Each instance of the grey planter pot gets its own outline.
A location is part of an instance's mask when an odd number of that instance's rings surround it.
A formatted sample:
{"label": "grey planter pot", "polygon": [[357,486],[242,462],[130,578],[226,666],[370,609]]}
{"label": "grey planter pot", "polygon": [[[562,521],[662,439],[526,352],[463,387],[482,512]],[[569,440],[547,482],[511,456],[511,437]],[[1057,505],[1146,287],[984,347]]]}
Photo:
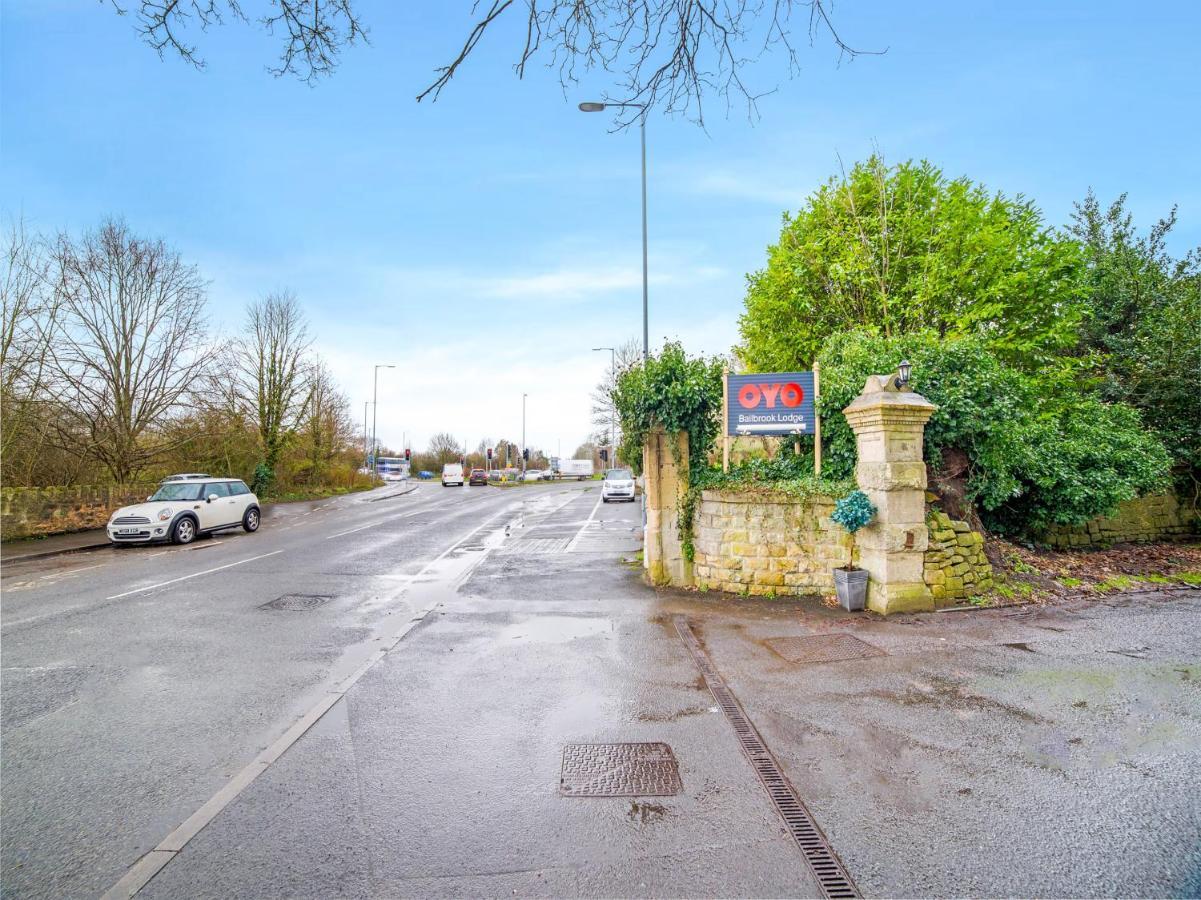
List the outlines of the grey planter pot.
{"label": "grey planter pot", "polygon": [[851,612],[864,610],[865,605],[869,574],[867,570],[859,568],[848,570],[840,567],[832,569],[838,600],[843,609]]}

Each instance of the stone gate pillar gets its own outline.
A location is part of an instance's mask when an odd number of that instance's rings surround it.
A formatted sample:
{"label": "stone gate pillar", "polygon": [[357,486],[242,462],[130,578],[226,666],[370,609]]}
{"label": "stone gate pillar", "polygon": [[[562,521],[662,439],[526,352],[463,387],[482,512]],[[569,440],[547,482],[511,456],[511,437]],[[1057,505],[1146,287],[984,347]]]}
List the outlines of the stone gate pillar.
{"label": "stone gate pillar", "polygon": [[910,611],[934,611],[935,603],[923,576],[924,553],[929,542],[925,520],[926,469],[923,458],[923,429],[936,407],[920,395],[897,387],[895,376],[869,376],[863,392],[842,411],[857,437],[856,479],[861,490],[868,496],[879,513],[872,523],[855,534],[860,566],[870,573],[867,607],[881,614]]}
{"label": "stone gate pillar", "polygon": [[[678,503],[689,488],[688,464],[689,452],[688,434],[684,432],[669,435],[659,426],[648,433],[644,449],[645,500],[647,518],[644,549],[644,564],[652,581],[657,584],[691,585],[692,565],[684,557],[678,529]],[[677,446],[674,455],[672,445],[673,440]]]}

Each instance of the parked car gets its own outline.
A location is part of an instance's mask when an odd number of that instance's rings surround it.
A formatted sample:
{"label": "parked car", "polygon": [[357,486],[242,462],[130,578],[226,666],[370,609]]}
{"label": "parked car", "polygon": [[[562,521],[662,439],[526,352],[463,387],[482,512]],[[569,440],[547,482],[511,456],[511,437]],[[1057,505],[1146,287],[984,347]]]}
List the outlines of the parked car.
{"label": "parked car", "polygon": [[464,485],[463,465],[452,463],[444,464],[441,479],[442,486],[449,486],[454,485],[460,486]]}
{"label": "parked car", "polygon": [[243,481],[231,478],[216,478],[200,473],[191,473],[169,477],[161,482],[157,491],[144,503],[123,507],[114,512],[106,526],[108,537],[113,544],[146,543],[169,541],[178,544],[189,544],[199,535],[240,527],[250,533],[257,531],[261,522],[261,511],[258,499]]}
{"label": "parked car", "polygon": [[486,472],[482,469],[476,468],[471,470],[469,478],[469,484],[473,486],[480,485],[486,485],[488,481],[488,477]]}
{"label": "parked car", "polygon": [[433,473],[427,470],[422,470],[418,473],[418,477],[423,480],[431,480],[433,477]]}
{"label": "parked car", "polygon": [[635,501],[635,482],[631,469],[608,469],[605,474],[602,484],[602,501],[606,503],[615,500],[627,500],[631,502]]}

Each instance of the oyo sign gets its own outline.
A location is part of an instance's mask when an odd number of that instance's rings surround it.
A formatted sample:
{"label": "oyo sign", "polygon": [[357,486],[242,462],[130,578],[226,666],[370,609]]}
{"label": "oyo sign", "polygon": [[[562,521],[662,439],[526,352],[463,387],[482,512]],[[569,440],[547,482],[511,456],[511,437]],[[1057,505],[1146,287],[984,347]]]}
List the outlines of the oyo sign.
{"label": "oyo sign", "polygon": [[740,406],[745,409],[753,409],[761,406],[767,409],[776,408],[777,401],[784,407],[794,408],[801,405],[805,396],[804,390],[797,382],[757,384],[752,382],[741,386],[738,397]]}
{"label": "oyo sign", "polygon": [[728,376],[728,415],[725,432],[730,435],[788,435],[814,432],[815,416],[813,392],[814,382],[812,371]]}

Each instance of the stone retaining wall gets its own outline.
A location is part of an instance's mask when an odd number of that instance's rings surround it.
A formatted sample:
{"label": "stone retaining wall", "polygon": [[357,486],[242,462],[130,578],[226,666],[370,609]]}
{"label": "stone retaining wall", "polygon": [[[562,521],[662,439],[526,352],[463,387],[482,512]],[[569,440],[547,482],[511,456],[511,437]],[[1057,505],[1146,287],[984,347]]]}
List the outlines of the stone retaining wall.
{"label": "stone retaining wall", "polygon": [[984,535],[972,530],[968,523],[952,519],[944,513],[933,511],[928,515],[929,543],[924,555],[924,578],[938,607],[948,606],[993,587],[993,570],[983,551]]}
{"label": "stone retaining wall", "polygon": [[1113,516],[1095,518],[1080,526],[1052,526],[1042,538],[1055,549],[1072,549],[1093,546],[1107,546],[1117,543],[1146,542],[1164,540],[1183,540],[1197,534],[1201,521],[1197,509],[1180,503],[1174,494],[1169,493],[1143,497],[1121,503]]}
{"label": "stone retaining wall", "polygon": [[156,483],[149,484],[32,488],[5,488],[0,491],[0,536],[5,541],[29,537],[71,532],[100,527],[106,523],[113,510],[125,505],[142,502],[158,488]]}
{"label": "stone retaining wall", "polygon": [[832,568],[846,564],[851,559],[851,536],[829,519],[834,507],[833,498],[823,497],[802,500],[787,494],[758,492],[704,491],[695,511],[693,523],[694,562],[693,574],[697,587],[763,596],[825,594],[833,592]]}

